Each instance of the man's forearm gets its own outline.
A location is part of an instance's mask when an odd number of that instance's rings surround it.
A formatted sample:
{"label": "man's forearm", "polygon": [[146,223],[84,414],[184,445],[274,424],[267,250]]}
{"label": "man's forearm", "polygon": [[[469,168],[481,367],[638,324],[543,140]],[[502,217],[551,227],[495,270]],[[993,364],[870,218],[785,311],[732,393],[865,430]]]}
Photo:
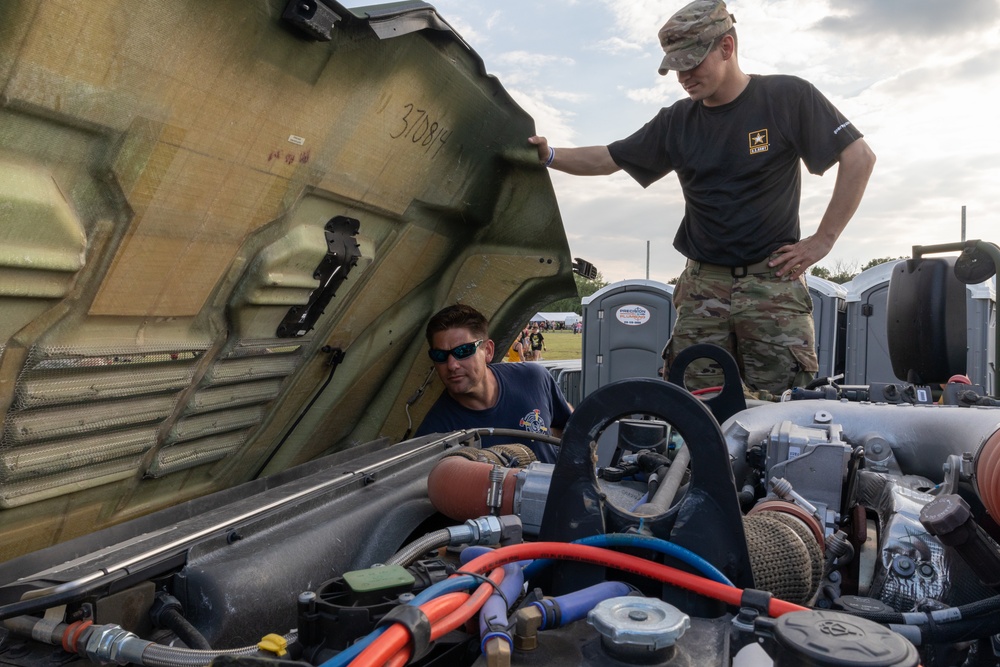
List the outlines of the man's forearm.
{"label": "man's forearm", "polygon": [[838,159],[839,164],[835,185],[831,199],[816,232],[796,243],[783,246],[777,249],[778,256],[771,259],[769,265],[777,270],[777,275],[784,278],[797,279],[829,253],[859,206],[875,162],[875,155],[863,139],[858,139],[843,150]]}
{"label": "man's forearm", "polygon": [[533,136],[528,139],[529,143],[535,146],[538,154],[539,162],[545,166],[575,175],[605,175],[617,172],[621,169],[613,160],[606,146],[594,146],[571,148],[556,148],[549,145],[546,138],[541,136]]}
{"label": "man's forearm", "polygon": [[606,146],[591,146],[587,147],[567,148],[556,148],[550,168],[575,175],[605,175],[617,172],[621,169],[613,160]]}
{"label": "man's forearm", "polygon": [[836,180],[830,202],[814,236],[829,244],[831,248],[855,213],[860,204],[876,160],[874,153],[863,139],[858,139],[841,152]]}

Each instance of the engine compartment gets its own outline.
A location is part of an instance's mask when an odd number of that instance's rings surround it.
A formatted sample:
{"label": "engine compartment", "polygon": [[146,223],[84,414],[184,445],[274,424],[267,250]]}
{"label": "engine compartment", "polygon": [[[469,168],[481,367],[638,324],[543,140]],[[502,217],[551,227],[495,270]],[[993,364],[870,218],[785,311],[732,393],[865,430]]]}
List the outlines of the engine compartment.
{"label": "engine compartment", "polygon": [[[298,664],[303,665],[404,664],[391,641],[417,665],[796,664],[986,665],[997,661],[992,638],[1000,631],[997,528],[989,510],[997,495],[1000,418],[998,408],[813,400],[758,405],[736,412],[720,425],[704,402],[674,384],[646,378],[613,382],[585,398],[567,426],[556,465],[531,462],[530,450],[512,445],[480,450],[476,431],[441,434],[395,444],[373,442],[357,457],[328,457],[207,499],[115,527],[117,542],[107,532],[4,563],[0,607],[8,631],[0,645],[0,663],[12,665],[49,664],[55,646],[62,664]],[[598,435],[610,422],[641,414],[644,442],[620,444],[611,466],[595,467]],[[812,644],[826,641],[829,656],[812,656]],[[478,631],[466,620],[487,609]],[[184,625],[164,621],[176,611]]]}

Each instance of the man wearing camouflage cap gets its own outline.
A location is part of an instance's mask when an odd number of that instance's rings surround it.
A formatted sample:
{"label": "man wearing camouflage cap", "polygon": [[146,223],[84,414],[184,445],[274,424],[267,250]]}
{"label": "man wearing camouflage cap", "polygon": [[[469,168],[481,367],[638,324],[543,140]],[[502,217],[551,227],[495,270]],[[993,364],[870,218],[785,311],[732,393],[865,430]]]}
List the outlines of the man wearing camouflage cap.
{"label": "man wearing camouflage cap", "polygon": [[[624,170],[645,188],[672,171],[676,172],[685,198],[685,212],[673,244],[689,260],[672,294],[678,317],[664,355],[668,367],[681,349],[700,342],[716,343],[729,350],[737,360],[744,382],[752,389],[777,395],[789,387],[807,383],[818,370],[810,298],[804,276],[807,269],[828,254],[860,203],[876,158],[859,132],[813,85],[796,77],[747,75],[738,66],[735,19],[722,0],[696,0],[675,13],[657,34],[665,54],[658,72],[674,71],[688,98],[662,109],[648,124],[628,137],[605,146],[552,148],[543,136],[531,137],[543,165],[576,175],[602,175]],[[836,163],[838,167],[833,195],[815,233],[802,239],[799,226],[800,159],[812,173],[821,174]],[[690,366],[686,380],[689,388],[721,384],[717,367],[704,363]]]}

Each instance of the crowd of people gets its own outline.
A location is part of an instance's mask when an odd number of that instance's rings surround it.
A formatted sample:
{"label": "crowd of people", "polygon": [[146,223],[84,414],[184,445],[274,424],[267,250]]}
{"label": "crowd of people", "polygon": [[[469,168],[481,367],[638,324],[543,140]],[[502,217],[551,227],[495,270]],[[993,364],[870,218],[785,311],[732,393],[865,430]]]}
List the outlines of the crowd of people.
{"label": "crowd of people", "polygon": [[544,336],[538,324],[531,326],[525,326],[512,344],[504,360],[510,362],[531,361],[542,361],[542,352],[545,351]]}

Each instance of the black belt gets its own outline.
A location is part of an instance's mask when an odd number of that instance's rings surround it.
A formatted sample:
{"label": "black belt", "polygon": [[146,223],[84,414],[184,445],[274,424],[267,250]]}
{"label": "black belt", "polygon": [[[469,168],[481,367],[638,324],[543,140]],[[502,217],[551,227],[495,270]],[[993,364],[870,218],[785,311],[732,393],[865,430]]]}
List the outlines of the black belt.
{"label": "black belt", "polygon": [[687,267],[692,268],[699,271],[728,274],[735,278],[739,278],[751,275],[771,273],[774,269],[768,265],[770,259],[765,259],[751,264],[738,266],[730,266],[714,264],[687,259]]}

